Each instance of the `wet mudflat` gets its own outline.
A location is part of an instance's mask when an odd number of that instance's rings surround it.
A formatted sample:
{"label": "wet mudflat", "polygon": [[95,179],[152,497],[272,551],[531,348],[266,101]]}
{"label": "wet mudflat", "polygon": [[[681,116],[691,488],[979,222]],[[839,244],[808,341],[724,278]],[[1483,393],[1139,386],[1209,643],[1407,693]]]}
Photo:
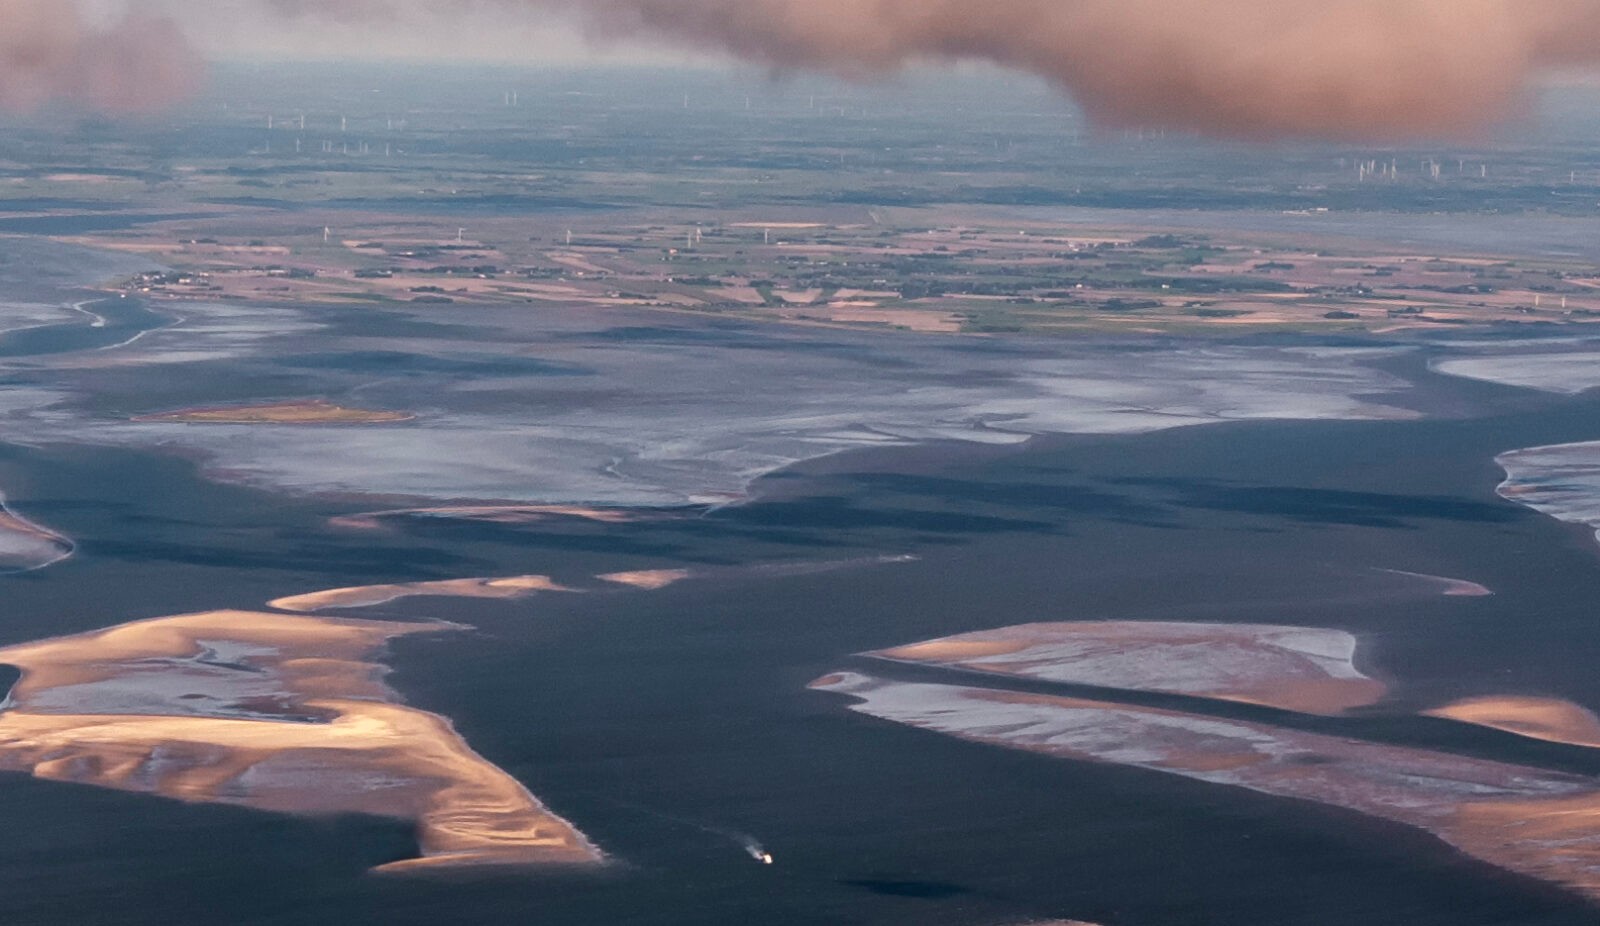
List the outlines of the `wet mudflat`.
{"label": "wet mudflat", "polygon": [[[563,583],[624,570],[697,569],[712,577],[655,590],[498,600],[404,599],[361,616],[463,621],[478,632],[395,641],[390,682],[412,705],[451,718],[466,741],[594,839],[616,862],[603,870],[395,880],[363,872],[415,852],[407,826],[371,819],[307,820],[5,777],[0,799],[12,832],[0,855],[0,880],[24,922],[166,923],[199,909],[238,923],[443,922],[1011,923],[1052,916],[1134,926],[1197,922],[1476,924],[1590,923],[1594,907],[1552,887],[1469,860],[1421,831],[1340,810],[1144,771],[1006,751],[852,714],[845,698],[805,686],[861,652],[1032,621],[1141,620],[1302,625],[1346,630],[1362,641],[1356,666],[1390,685],[1390,701],[1348,717],[1304,720],[1310,729],[1586,775],[1600,773],[1596,752],[1414,715],[1466,696],[1527,694],[1600,704],[1591,603],[1600,589],[1600,563],[1590,534],[1498,497],[1495,455],[1511,448],[1600,438],[1594,399],[1552,397],[1514,411],[1452,421],[1243,423],[1134,436],[1045,438],[1026,448],[939,445],[866,451],[800,465],[760,482],[755,502],[702,516],[612,524],[566,518],[508,524],[421,519],[380,531],[339,528],[328,519],[371,508],[335,499],[296,499],[200,480],[192,462],[131,451],[5,447],[0,465],[14,508],[79,542],[79,556],[42,572],[6,578],[6,644],[189,610],[260,607],[271,598],[345,586],[538,573]],[[1482,583],[1495,595],[1463,599],[1387,569]],[[761,867],[743,851],[742,833],[770,848],[778,864]],[[795,563],[853,560],[855,568],[806,571]]]}

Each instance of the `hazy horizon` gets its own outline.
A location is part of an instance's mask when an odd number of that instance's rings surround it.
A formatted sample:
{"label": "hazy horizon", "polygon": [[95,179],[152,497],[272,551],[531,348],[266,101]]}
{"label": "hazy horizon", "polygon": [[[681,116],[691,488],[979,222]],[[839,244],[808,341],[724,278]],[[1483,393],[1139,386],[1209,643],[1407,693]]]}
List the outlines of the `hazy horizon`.
{"label": "hazy horizon", "polygon": [[1069,3],[996,0],[977,18],[958,0],[481,0],[426,5],[404,0],[233,0],[202,6],[176,0],[138,5],[121,0],[0,0],[0,106],[23,110],[64,98],[111,111],[149,109],[192,93],[202,79],[202,59],[464,60],[541,64],[616,61],[704,64],[721,58],[780,71],[812,71],[850,78],[878,77],[931,61],[947,66],[976,61],[1044,78],[1104,128],[1162,127],[1211,136],[1253,139],[1308,138],[1369,141],[1429,137],[1473,138],[1520,113],[1533,87],[1552,72],[1593,73],[1600,34],[1600,5],[1588,0],[1410,0],[1390,4],[1372,0],[1209,0],[1175,9],[1156,0],[1079,0]]}

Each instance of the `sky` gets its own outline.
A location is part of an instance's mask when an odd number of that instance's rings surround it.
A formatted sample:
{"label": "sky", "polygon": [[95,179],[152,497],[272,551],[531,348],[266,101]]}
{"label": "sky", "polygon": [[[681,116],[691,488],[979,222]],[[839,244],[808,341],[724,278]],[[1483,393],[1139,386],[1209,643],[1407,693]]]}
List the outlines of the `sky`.
{"label": "sky", "polygon": [[1328,138],[1375,140],[1470,136],[1521,110],[1533,85],[1554,71],[1588,73],[1600,68],[1600,0],[982,0],[628,0],[0,0],[0,107],[20,110],[61,99],[109,110],[148,108],[190,92],[203,77],[203,58],[441,58],[560,65],[599,60],[649,63],[736,60],[781,71],[809,70],[865,79],[916,64],[980,61],[1051,80],[1102,126],[1165,126],[1233,139]]}
{"label": "sky", "polygon": [[589,37],[571,15],[555,11],[453,11],[438,15],[422,15],[414,10],[378,21],[359,18],[304,18],[279,15],[259,3],[220,0],[186,16],[197,45],[213,60],[327,60],[386,59],[495,62],[541,66],[573,66],[594,63],[625,63],[712,66],[728,61],[728,57],[647,40]]}

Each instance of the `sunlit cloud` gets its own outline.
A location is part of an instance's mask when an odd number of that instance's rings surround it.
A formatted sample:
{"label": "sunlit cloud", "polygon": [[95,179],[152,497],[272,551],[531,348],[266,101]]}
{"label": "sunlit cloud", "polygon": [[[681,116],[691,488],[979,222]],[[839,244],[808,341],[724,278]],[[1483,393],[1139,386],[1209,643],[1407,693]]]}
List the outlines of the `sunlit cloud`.
{"label": "sunlit cloud", "polygon": [[970,0],[455,0],[217,0],[152,0],[138,5],[102,0],[80,6],[60,0],[0,0],[0,102],[13,108],[60,97],[113,106],[145,103],[182,87],[189,50],[173,30],[181,26],[193,47],[213,57],[452,58],[554,65],[588,61],[739,60],[780,71],[809,70],[866,79],[918,64],[979,61],[1034,74],[1056,83],[1102,125],[1160,125],[1222,136],[1396,138],[1471,134],[1517,111],[1531,86],[1553,72],[1587,74],[1600,62],[1600,0],[1192,0],[990,0],[976,16]]}

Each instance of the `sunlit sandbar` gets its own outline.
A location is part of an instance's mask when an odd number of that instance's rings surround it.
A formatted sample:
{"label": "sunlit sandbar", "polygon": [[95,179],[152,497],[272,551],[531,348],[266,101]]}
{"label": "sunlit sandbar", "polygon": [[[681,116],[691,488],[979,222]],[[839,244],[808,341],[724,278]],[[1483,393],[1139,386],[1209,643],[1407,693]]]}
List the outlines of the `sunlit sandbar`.
{"label": "sunlit sandbar", "polygon": [[1377,744],[1235,720],[1089,700],[1023,694],[952,685],[895,682],[854,673],[840,673],[819,679],[811,687],[852,697],[859,713],[969,740],[1073,760],[1103,762],[1158,771],[1200,781],[1325,804],[1424,829],[1463,852],[1504,869],[1553,882],[1600,901],[1600,783],[1591,778],[1415,748]]}
{"label": "sunlit sandbar", "polygon": [[435,866],[599,863],[603,856],[579,831],[544,807],[514,779],[470,749],[445,718],[399,704],[382,680],[383,668],[368,660],[393,637],[460,629],[443,623],[408,624],[231,611],[218,611],[149,620],[100,631],[0,650],[0,663],[17,666],[23,673],[0,717],[0,767],[42,778],[160,795],[184,801],[235,804],[262,810],[310,815],[360,813],[415,821],[420,855],[381,866],[382,871],[404,871]]}
{"label": "sunlit sandbar", "polygon": [[[579,593],[586,589],[565,586],[546,576],[526,575],[498,578],[469,578],[349,587],[317,591],[279,598],[268,603],[271,608],[298,613],[374,607],[413,597],[440,597],[508,600],[524,598],[542,592]],[[900,564],[916,560],[914,556],[886,555],[837,560],[762,563],[746,566],[724,566],[693,570],[675,569],[648,569],[600,574],[593,578],[611,586],[644,591],[654,591],[691,579],[777,578],[827,572],[841,569]]]}
{"label": "sunlit sandbar", "polygon": [[688,570],[671,569],[667,570],[645,570],[604,574],[596,577],[604,581],[644,590],[658,590],[690,578],[693,574]]}
{"label": "sunlit sandbar", "polygon": [[1475,598],[1494,596],[1493,590],[1481,584],[1467,580],[1384,568],[1382,572],[1415,580],[1436,590],[1445,597]]}
{"label": "sunlit sandbar", "polygon": [[1181,694],[1264,705],[1294,711],[1330,715],[1376,703],[1386,695],[1386,686],[1355,668],[1357,641],[1351,634],[1338,630],[1264,625],[1139,622],[1033,623],[960,635],[870,654],[881,658],[1100,687]]}
{"label": "sunlit sandbar", "polygon": [[1466,699],[1427,711],[1427,715],[1491,728],[1535,739],[1580,746],[1600,748],[1600,718],[1593,712],[1577,704],[1560,699],[1516,696],[1495,696]]}
{"label": "sunlit sandbar", "polygon": [[324,610],[372,607],[411,597],[442,597],[496,599],[516,599],[543,591],[572,591],[544,576],[528,575],[502,578],[475,578],[351,587],[320,591],[276,599],[268,605],[279,610],[306,613]]}
{"label": "sunlit sandbar", "polygon": [[323,400],[304,400],[242,406],[223,406],[185,409],[136,417],[137,422],[175,422],[195,424],[317,424],[334,425],[398,423],[413,420],[415,416],[405,412],[346,408]]}

